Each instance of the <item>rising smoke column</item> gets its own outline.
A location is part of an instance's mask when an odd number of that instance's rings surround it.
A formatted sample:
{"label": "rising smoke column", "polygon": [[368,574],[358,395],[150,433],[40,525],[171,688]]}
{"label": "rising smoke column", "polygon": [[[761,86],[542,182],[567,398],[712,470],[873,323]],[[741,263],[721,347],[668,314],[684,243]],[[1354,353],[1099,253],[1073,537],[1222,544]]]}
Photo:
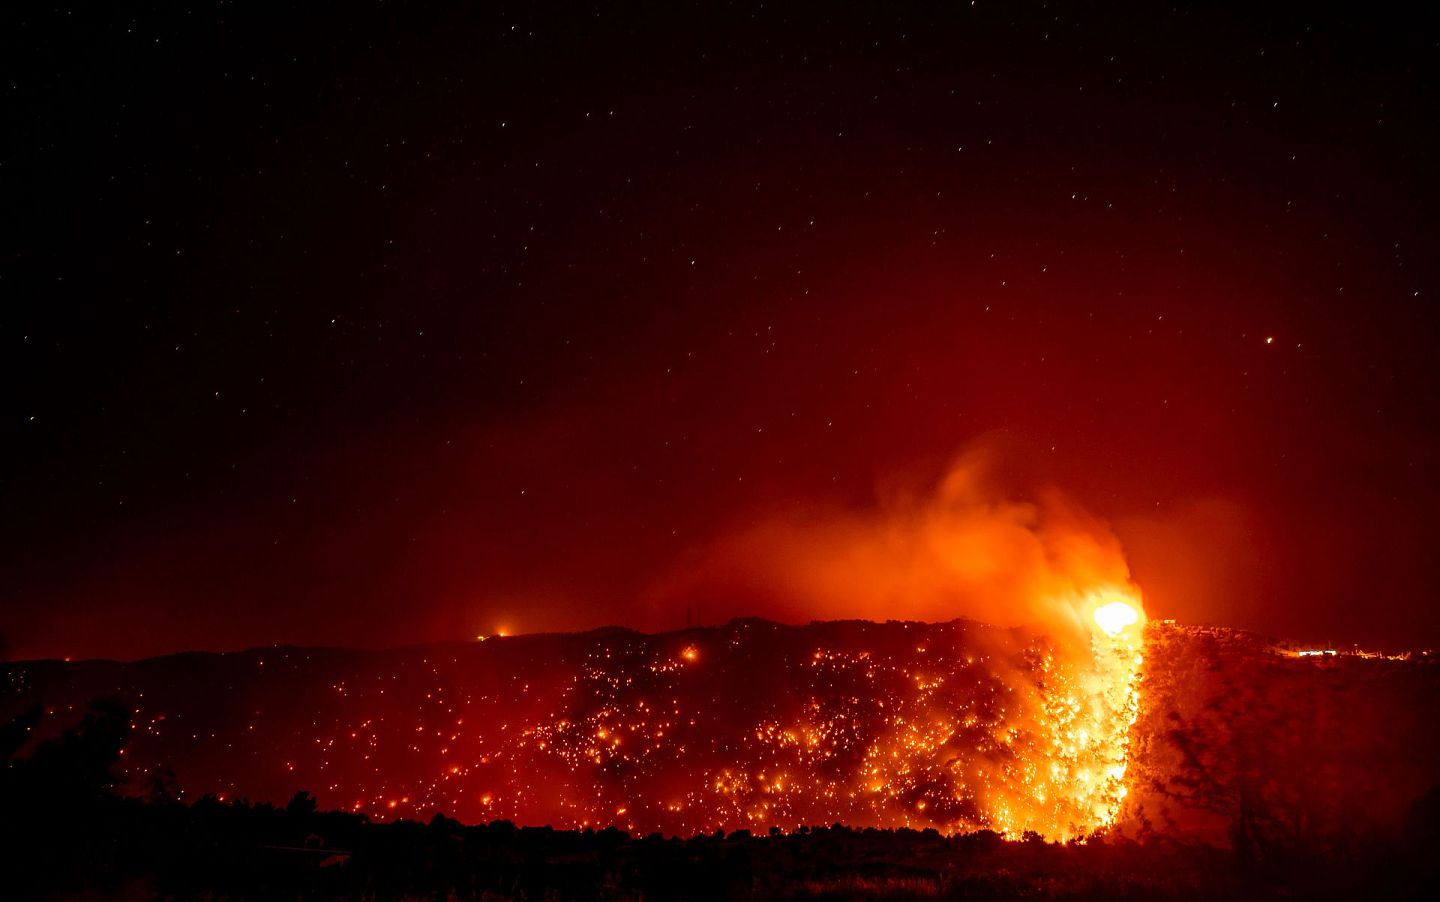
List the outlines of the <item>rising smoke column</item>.
{"label": "rising smoke column", "polygon": [[1139,590],[1132,582],[1121,544],[1109,529],[1051,488],[1037,492],[1038,500],[1015,500],[999,487],[997,445],[986,441],[964,452],[938,479],[920,483],[891,480],[875,505],[864,509],[821,508],[760,518],[751,526],[720,537],[698,553],[698,562],[675,573],[655,590],[657,604],[676,606],[697,601],[712,622],[735,616],[764,616],[784,622],[844,619],[946,621],[960,617],[1000,626],[1040,626],[1059,640],[1086,645],[1093,624],[1088,615],[1089,601],[1099,593],[1122,594],[1138,607]]}

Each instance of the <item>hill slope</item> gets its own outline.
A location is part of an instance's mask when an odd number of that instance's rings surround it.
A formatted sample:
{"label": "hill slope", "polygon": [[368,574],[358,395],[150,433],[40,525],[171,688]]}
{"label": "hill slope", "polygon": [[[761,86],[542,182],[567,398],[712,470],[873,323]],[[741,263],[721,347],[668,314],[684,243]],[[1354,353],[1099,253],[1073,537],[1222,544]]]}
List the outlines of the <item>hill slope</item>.
{"label": "hill slope", "polygon": [[[650,636],[617,629],[377,651],[277,648],[226,654],[187,654],[134,662],[30,662],[5,666],[4,716],[41,704],[49,731],[71,724],[94,697],[118,697],[134,710],[136,730],[124,753],[131,788],[283,801],[299,788],[313,792],[321,804],[385,818],[446,814],[471,823],[502,819],[561,827],[614,825],[630,831],[679,834],[839,821],[853,826],[1026,829],[1063,837],[1093,828],[1104,793],[1105,764],[1099,740],[1053,722],[1067,701],[1106,724],[1121,715],[1080,690],[1088,674],[1067,665],[1042,636],[961,621],[941,624],[833,622],[794,627],[746,619],[723,626]],[[1132,730],[1121,829],[1263,844],[1340,835],[1351,828],[1395,821],[1413,799],[1440,779],[1440,732],[1431,719],[1440,690],[1433,661],[1288,658],[1247,633],[1159,624],[1148,628],[1140,714]]]}

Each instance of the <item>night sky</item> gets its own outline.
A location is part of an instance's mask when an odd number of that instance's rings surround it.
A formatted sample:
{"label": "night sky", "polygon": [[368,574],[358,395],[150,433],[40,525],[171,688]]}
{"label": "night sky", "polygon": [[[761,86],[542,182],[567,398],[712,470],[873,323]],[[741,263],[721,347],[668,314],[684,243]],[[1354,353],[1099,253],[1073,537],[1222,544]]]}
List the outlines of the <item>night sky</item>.
{"label": "night sky", "polygon": [[1440,481],[1436,471],[1440,32],[1432,15],[1367,7],[982,3],[579,6],[417,10],[418,4],[164,4],[137,10],[10,4],[0,14],[0,335],[4,357],[0,630],[6,656],[131,656],[281,643],[372,646],[617,624],[655,630],[772,611],[763,598],[696,588],[688,577],[728,537],[775,517],[870,510],[893,481],[924,481],[977,441],[1003,449],[1000,478],[1021,495],[1055,486],[1115,531],[1152,615],[1322,641],[1416,647],[1440,643]]}

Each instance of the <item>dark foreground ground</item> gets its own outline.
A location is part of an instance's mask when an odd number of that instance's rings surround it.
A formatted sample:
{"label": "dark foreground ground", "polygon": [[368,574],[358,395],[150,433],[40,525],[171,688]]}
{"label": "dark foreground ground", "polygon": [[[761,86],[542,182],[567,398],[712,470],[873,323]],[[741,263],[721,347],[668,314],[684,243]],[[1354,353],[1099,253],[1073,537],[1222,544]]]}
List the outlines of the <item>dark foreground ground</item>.
{"label": "dark foreground ground", "polygon": [[299,795],[286,807],[203,801],[192,806],[113,798],[100,800],[77,819],[58,809],[41,810],[23,821],[6,816],[5,841],[11,863],[7,896],[23,898],[426,899],[1081,899],[1432,899],[1440,888],[1436,837],[1418,835],[1355,840],[1345,848],[1254,863],[1213,847],[1096,838],[1085,844],[1059,845],[1037,839],[1010,843],[989,832],[950,837],[929,831],[853,830],[837,825],[782,835],[751,836],[744,831],[683,839],[633,838],[619,831],[568,831],[516,827],[506,821],[468,828],[448,819],[374,824],[355,814],[316,812],[309,796]]}

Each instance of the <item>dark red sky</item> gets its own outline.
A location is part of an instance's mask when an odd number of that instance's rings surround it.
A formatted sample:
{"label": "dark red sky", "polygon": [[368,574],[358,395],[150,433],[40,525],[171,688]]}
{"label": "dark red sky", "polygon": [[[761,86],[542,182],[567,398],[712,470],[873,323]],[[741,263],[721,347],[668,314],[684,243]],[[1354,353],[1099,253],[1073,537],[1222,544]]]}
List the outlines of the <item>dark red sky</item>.
{"label": "dark red sky", "polygon": [[1019,493],[1057,485],[1119,535],[1153,614],[1315,639],[1411,646],[1440,642],[1436,444],[1437,51],[1434,22],[1394,11],[1195,9],[986,3],[837,12],[828,4],[695,11],[673,3],[601,13],[517,8],[433,15],[353,2],[284,16],[227,7],[190,12],[5,10],[0,21],[4,106],[0,336],[12,374],[5,401],[0,623],[8,655],[121,656],[280,642],[385,645],[509,629],[672,626],[767,610],[763,599],[666,594],[718,541],[779,515],[869,508],[887,480],[921,478],[979,439],[1002,445]]}

